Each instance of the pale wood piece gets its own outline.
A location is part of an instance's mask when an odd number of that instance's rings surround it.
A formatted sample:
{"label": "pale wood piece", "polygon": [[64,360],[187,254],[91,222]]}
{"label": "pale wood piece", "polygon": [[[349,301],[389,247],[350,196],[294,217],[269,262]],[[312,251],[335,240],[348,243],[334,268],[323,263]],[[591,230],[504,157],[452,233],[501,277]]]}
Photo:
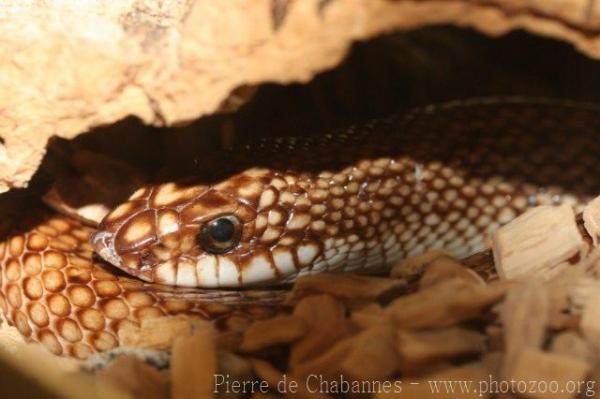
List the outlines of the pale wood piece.
{"label": "pale wood piece", "polygon": [[[598,291],[591,295],[584,306],[580,323],[580,328],[583,335],[588,342],[600,350],[600,292]],[[599,284],[598,288],[600,288]]]}
{"label": "pale wood piece", "polygon": [[395,372],[398,366],[398,361],[395,350],[395,331],[391,325],[380,325],[369,328],[350,338],[340,341],[332,347],[327,349],[319,356],[298,365],[293,370],[294,374],[302,377],[306,377],[312,374],[318,374],[332,378],[339,378],[340,373],[350,379],[363,380],[378,380],[387,378]]}
{"label": "pale wood piece", "polygon": [[384,314],[390,317],[398,327],[412,329],[436,328],[454,325],[462,321],[476,318],[481,315],[492,305],[501,301],[510,284],[505,282],[496,282],[485,285],[469,282],[461,278],[452,278],[436,285],[409,295],[399,297],[390,303],[384,310]]}
{"label": "pale wood piece", "polygon": [[559,334],[553,338],[550,348],[551,352],[575,357],[589,361],[593,361],[593,353],[592,348],[577,332],[571,331],[567,331]]}
{"label": "pale wood piece", "polygon": [[144,319],[141,322],[139,327],[132,324],[126,325],[119,330],[119,338],[123,346],[128,346],[145,348],[164,349],[170,348],[176,338],[182,336],[191,335],[197,325],[210,325],[210,323],[202,320],[195,320],[192,318],[184,316],[178,316],[174,317],[159,317]]}
{"label": "pale wood piece", "polygon": [[533,208],[493,233],[492,238],[492,246],[496,268],[501,279],[509,279],[529,277],[533,274],[542,278],[548,279],[557,274],[569,265],[572,259],[581,259],[587,252],[587,246],[578,230],[573,209],[568,204],[559,206],[540,206]]}
{"label": "pale wood piece", "polygon": [[132,355],[123,355],[114,360],[110,365],[99,374],[99,378],[104,382],[110,383],[137,398],[152,399],[168,399],[168,388],[167,381],[158,370],[146,364],[138,358]]}
{"label": "pale wood piece", "polygon": [[544,352],[538,349],[529,348],[520,353],[516,360],[513,377],[516,381],[556,381],[558,391],[550,393],[542,390],[535,386],[531,391],[529,388],[521,395],[530,398],[573,398],[577,397],[577,391],[573,389],[573,384],[582,383],[581,391],[585,391],[585,383],[586,377],[591,369],[590,364],[585,361],[571,356],[555,353]]}
{"label": "pale wood piece", "polygon": [[500,316],[504,327],[504,354],[503,375],[507,377],[513,377],[515,364],[519,355],[527,348],[540,348],[543,343],[549,321],[549,294],[543,284],[537,281],[532,281],[525,284],[519,285],[509,290],[503,303]]}
{"label": "pale wood piece", "polygon": [[437,250],[432,250],[419,255],[418,255],[402,260],[392,267],[390,274],[391,277],[398,278],[407,278],[417,276],[424,272],[426,266],[437,258],[448,255],[447,251]]}
{"label": "pale wood piece", "polygon": [[245,330],[239,349],[243,352],[255,352],[273,346],[292,343],[305,335],[308,329],[306,323],[302,318],[295,316],[279,316],[264,320],[257,321]]}
{"label": "pale wood piece", "polygon": [[599,241],[600,235],[600,196],[594,199],[587,204],[582,212],[582,216],[585,228],[588,233],[592,239],[594,246],[597,246]]}
{"label": "pale wood piece", "polygon": [[200,329],[190,336],[186,336],[178,337],[175,341],[172,348],[171,365],[170,371],[171,379],[171,399],[204,398],[212,398],[215,387],[215,376],[218,370],[217,363],[217,354],[214,337],[215,333],[213,329],[208,327]]}
{"label": "pale wood piece", "polygon": [[324,351],[330,348],[333,344],[347,336],[350,332],[347,323],[345,315],[345,308],[341,302],[334,298],[328,295],[316,295],[305,298],[297,304],[294,310],[294,316],[303,319],[308,327],[309,332],[306,336],[294,343],[291,347],[289,362],[291,368],[293,368],[309,359],[319,355]]}
{"label": "pale wood piece", "polygon": [[486,337],[478,332],[458,327],[452,327],[444,329],[418,332],[403,331],[399,331],[397,335],[396,347],[400,362],[400,368],[403,373],[407,373],[416,368],[425,369],[431,364],[442,359],[450,359],[462,355],[484,352]]}
{"label": "pale wood piece", "polygon": [[455,259],[449,256],[441,256],[436,258],[426,265],[424,273],[419,282],[419,288],[426,288],[434,285],[442,281],[454,278],[461,278],[473,283],[485,285],[485,282],[481,276],[471,269],[466,267]]}
{"label": "pale wood piece", "polygon": [[287,298],[287,303],[291,304],[296,303],[305,296],[317,293],[329,294],[339,299],[352,302],[375,300],[394,290],[400,290],[407,285],[405,281],[401,279],[362,276],[353,274],[326,273],[317,274],[300,277],[295,283],[293,288]]}

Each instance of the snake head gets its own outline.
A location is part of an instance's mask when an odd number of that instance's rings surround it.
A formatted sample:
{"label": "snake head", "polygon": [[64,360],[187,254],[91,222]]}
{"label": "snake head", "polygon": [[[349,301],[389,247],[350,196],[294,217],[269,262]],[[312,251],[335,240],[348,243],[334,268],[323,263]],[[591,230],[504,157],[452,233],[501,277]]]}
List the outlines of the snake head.
{"label": "snake head", "polygon": [[[191,287],[236,287],[268,282],[282,278],[281,273],[273,266],[272,256],[260,256],[261,251],[266,252],[271,251],[257,239],[257,210],[261,195],[271,180],[268,170],[250,169],[214,185],[197,185],[169,183],[143,188],[134,193],[127,201],[117,207],[105,217],[91,241],[96,252],[104,259],[127,273],[149,282]],[[296,271],[293,265],[283,265],[286,270]]]}

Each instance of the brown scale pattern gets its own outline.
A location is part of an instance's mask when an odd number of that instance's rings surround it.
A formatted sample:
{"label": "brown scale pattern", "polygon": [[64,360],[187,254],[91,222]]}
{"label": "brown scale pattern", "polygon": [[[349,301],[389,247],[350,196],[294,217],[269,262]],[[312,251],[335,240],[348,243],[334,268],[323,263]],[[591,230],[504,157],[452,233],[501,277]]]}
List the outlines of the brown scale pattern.
{"label": "brown scale pattern", "polygon": [[203,318],[214,318],[221,314],[234,311],[235,307],[213,301],[189,300],[182,298],[168,298],[160,294],[171,293],[167,288],[151,287],[136,279],[120,276],[101,262],[92,259],[92,248],[88,242],[92,229],[66,217],[54,217],[44,221],[26,233],[13,236],[0,245],[0,256],[2,266],[0,270],[0,308],[10,324],[14,325],[26,339],[40,342],[54,354],[85,358],[97,351],[104,351],[117,347],[120,343],[119,331],[125,327],[139,326],[142,319],[185,313]]}
{"label": "brown scale pattern", "polygon": [[[576,205],[598,191],[600,141],[596,139],[600,118],[599,107],[565,102],[515,100],[456,103],[426,108],[317,139],[276,139],[247,148],[257,164],[212,184],[170,183],[139,189],[129,200],[110,213],[100,227],[102,239],[92,241],[99,253],[122,269],[147,281],[190,286],[240,286],[293,279],[298,274],[328,270],[367,271],[428,249],[445,248],[462,257],[482,248],[486,233],[515,217],[534,204],[567,202]],[[11,237],[1,245],[0,308],[24,336],[41,342],[55,353],[84,357],[93,351],[109,349],[119,344],[119,330],[124,323],[139,323],[142,318],[185,312],[207,317],[230,310],[216,291],[207,291],[203,299],[172,289],[169,299],[160,293],[168,288],[123,276],[92,258],[92,248],[87,241],[92,230],[66,217],[54,217],[19,235]],[[225,253],[216,255],[205,253],[195,238],[205,223],[225,213],[237,215],[243,226],[240,242]]]}

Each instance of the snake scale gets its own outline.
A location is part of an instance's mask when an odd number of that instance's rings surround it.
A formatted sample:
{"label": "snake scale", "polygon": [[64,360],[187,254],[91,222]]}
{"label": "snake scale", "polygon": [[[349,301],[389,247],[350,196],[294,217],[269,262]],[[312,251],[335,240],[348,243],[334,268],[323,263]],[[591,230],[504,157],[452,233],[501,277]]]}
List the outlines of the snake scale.
{"label": "snake scale", "polygon": [[143,318],[184,313],[212,318],[243,305],[270,301],[282,293],[244,289],[291,281],[299,275],[324,271],[369,272],[430,249],[445,248],[460,257],[484,249],[486,235],[532,206],[543,203],[570,203],[576,206],[598,191],[600,108],[594,105],[555,100],[509,98],[455,102],[422,108],[319,137],[265,139],[239,148],[239,160],[227,157],[224,162],[237,168],[209,181],[198,177],[141,188],[106,216],[97,231],[64,215],[48,213],[36,224],[8,236],[0,245],[0,308],[8,320],[29,340],[40,342],[55,354],[84,358],[97,351],[106,351],[121,344],[119,331],[126,325],[137,326]]}

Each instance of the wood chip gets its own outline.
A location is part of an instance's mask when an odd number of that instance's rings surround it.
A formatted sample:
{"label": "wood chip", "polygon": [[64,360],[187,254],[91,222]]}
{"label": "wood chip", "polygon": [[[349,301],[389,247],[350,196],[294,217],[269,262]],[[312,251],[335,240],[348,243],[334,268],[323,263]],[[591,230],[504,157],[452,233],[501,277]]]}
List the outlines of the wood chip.
{"label": "wood chip", "polygon": [[502,327],[497,325],[488,325],[485,329],[485,333],[487,337],[487,345],[489,351],[502,351],[504,348],[504,332]]}
{"label": "wood chip", "polygon": [[419,282],[419,287],[422,289],[432,286],[442,281],[454,278],[462,278],[470,282],[483,285],[485,283],[482,277],[472,270],[460,263],[450,256],[443,255],[435,258],[425,266],[425,270]]}
{"label": "wood chip", "polygon": [[568,330],[572,329],[575,330],[579,328],[580,320],[581,319],[580,315],[568,313],[563,314],[557,314],[553,315],[549,323],[549,327],[555,331]]}
{"label": "wood chip", "polygon": [[400,290],[406,287],[406,281],[399,279],[395,279],[363,276],[351,274],[319,273],[320,274],[309,275],[298,278],[293,288],[288,297],[287,302],[291,304],[297,303],[301,299],[309,295],[313,295],[319,293],[329,294],[343,300],[362,301],[370,301],[378,299],[391,291]]}
{"label": "wood chip", "polygon": [[549,310],[550,324],[555,328],[561,328],[565,321],[565,317],[570,315],[564,313],[569,310],[572,304],[571,295],[578,283],[584,276],[584,269],[579,265],[567,268],[552,278],[545,284],[547,292],[550,293],[549,298]]}
{"label": "wood chip", "polygon": [[278,393],[288,393],[295,397],[302,398],[308,398],[327,399],[328,396],[317,391],[309,390],[305,378],[299,378],[293,374],[289,374],[281,372],[268,362],[258,359],[251,359],[251,360],[255,373],[261,380],[266,382],[271,390]]}
{"label": "wood chip", "polygon": [[111,362],[109,366],[102,371],[99,376],[102,380],[106,381],[120,388],[124,391],[130,393],[134,398],[164,399],[168,398],[168,387],[167,382],[163,376],[159,371],[145,363],[135,356],[131,355],[122,355]]}
{"label": "wood chip", "polygon": [[[225,381],[233,382],[236,381],[241,383],[247,381],[252,381],[256,380],[251,360],[229,351],[219,350],[217,354],[218,358],[218,373],[215,377],[215,379],[223,378],[223,381],[215,380],[215,387],[219,393],[215,396],[221,399],[240,399],[248,397],[247,393],[236,391],[229,389],[229,391],[225,385]],[[220,386],[216,384],[220,382]]]}
{"label": "wood chip", "polygon": [[582,217],[585,229],[591,238],[594,246],[598,245],[600,237],[600,196],[594,199],[587,204],[584,209],[582,213]]}
{"label": "wood chip", "polygon": [[446,251],[437,250],[433,250],[422,254],[402,260],[391,269],[390,276],[394,278],[409,278],[417,276],[423,273],[425,266],[438,257],[449,255]]}
{"label": "wood chip", "polygon": [[454,278],[440,283],[434,286],[409,295],[403,296],[393,301],[385,308],[384,313],[391,318],[398,327],[413,329],[443,327],[450,326],[462,321],[475,318],[480,315],[493,304],[501,300],[510,284],[503,282],[495,282],[485,286],[468,282],[460,278]]}
{"label": "wood chip", "polygon": [[245,330],[239,349],[243,352],[253,352],[277,345],[291,343],[304,336],[307,331],[307,325],[303,318],[295,316],[278,316],[270,319],[257,321]]}
{"label": "wood chip", "polygon": [[241,381],[250,379],[252,376],[253,370],[251,362],[248,359],[228,351],[220,350],[218,352],[218,357],[219,373],[223,375],[230,375],[234,379]]}
{"label": "wood chip", "polygon": [[191,336],[182,336],[175,339],[171,352],[171,399],[212,398],[215,387],[215,376],[217,372],[217,354],[215,344],[215,333],[212,327],[208,327],[199,329]]}
{"label": "wood chip", "polygon": [[526,284],[521,284],[509,290],[501,309],[501,318],[504,329],[504,341],[505,355],[503,371],[503,376],[512,377],[515,360],[522,351],[528,348],[540,348],[544,340],[549,318],[549,295],[542,283],[535,280]]}
{"label": "wood chip", "polygon": [[335,379],[342,375],[350,379],[361,380],[377,380],[386,378],[393,374],[398,368],[398,361],[395,351],[395,332],[392,326],[373,326],[354,336],[339,342],[321,355],[303,363],[299,364],[292,369],[294,374],[303,377],[313,374],[318,374]]}
{"label": "wood chip", "polygon": [[397,335],[397,352],[402,366],[401,370],[405,374],[412,369],[426,367],[428,364],[441,359],[449,359],[460,355],[471,354],[481,352],[485,349],[485,336],[475,331],[465,329],[463,328],[454,327],[444,329],[418,332],[404,331],[400,331]]}
{"label": "wood chip", "polygon": [[233,352],[238,351],[243,337],[243,333],[239,331],[227,331],[225,332],[219,332],[216,337],[216,345],[219,349],[228,350]]}
{"label": "wood chip", "polygon": [[391,320],[388,316],[384,314],[383,307],[377,303],[371,303],[352,311],[350,319],[354,325],[362,329],[365,329],[375,325],[387,324],[391,322]]}
{"label": "wood chip", "polygon": [[474,271],[486,281],[490,281],[495,280],[498,278],[494,263],[493,254],[491,248],[471,255],[466,258],[461,259],[461,264],[465,265],[469,269]]}
{"label": "wood chip", "polygon": [[236,314],[223,318],[220,323],[219,333],[216,338],[216,343],[218,348],[237,352],[242,341],[244,331],[253,323],[252,319],[247,316],[242,316]]}
{"label": "wood chip", "polygon": [[489,351],[482,355],[481,361],[489,372],[490,379],[501,375],[502,367],[504,363],[504,353],[497,351]]}
{"label": "wood chip", "polygon": [[307,297],[300,301],[295,308],[293,314],[305,321],[309,331],[307,335],[293,344],[290,351],[289,363],[291,368],[312,357],[319,355],[324,351],[332,346],[336,342],[348,335],[349,331],[345,315],[345,309],[342,303],[332,296],[323,294]]}
{"label": "wood chip", "polygon": [[128,346],[159,349],[168,349],[173,343],[175,339],[180,336],[191,335],[197,323],[201,323],[208,324],[208,322],[201,320],[197,320],[184,316],[175,316],[173,317],[160,317],[143,319],[139,327],[131,324],[127,324],[118,331],[120,341],[123,346]]}
{"label": "wood chip", "polygon": [[268,383],[272,387],[276,387],[283,377],[283,373],[277,369],[272,365],[268,362],[260,359],[253,358],[250,360],[253,367],[255,373],[257,377]]}
{"label": "wood chip", "polygon": [[[550,392],[546,390],[542,390],[538,388],[537,384],[532,387],[528,385],[524,392],[518,391],[522,396],[534,398],[572,398],[577,396],[577,390],[573,391],[573,384],[582,383],[585,381],[587,375],[591,368],[588,362],[574,357],[556,353],[544,352],[538,349],[529,348],[521,352],[517,358],[515,364],[514,372],[512,378],[518,381],[553,382],[557,388],[557,392]],[[585,385],[582,386],[581,391],[585,390]]]}
{"label": "wood chip", "polygon": [[506,225],[495,231],[492,236],[492,246],[496,268],[500,277],[504,279],[522,278],[534,274],[549,278],[568,265],[570,260],[581,257],[586,253],[587,247],[577,227],[573,210],[568,204],[559,206],[540,206],[533,208]]}
{"label": "wood chip", "polygon": [[243,332],[253,323],[252,319],[246,316],[242,316],[234,314],[225,318],[223,322],[225,330],[230,331],[239,331]]}
{"label": "wood chip", "polygon": [[583,335],[588,342],[600,349],[600,291],[597,291],[589,298],[583,310],[580,323],[580,328]]}
{"label": "wood chip", "polygon": [[[379,399],[406,398],[410,399],[459,398],[487,398],[491,396],[488,392],[480,390],[480,381],[487,381],[489,378],[489,372],[483,363],[471,363],[460,366],[449,368],[418,379],[404,379],[392,382],[392,388],[387,392],[378,392],[372,398]],[[460,386],[457,381],[466,382],[473,381],[468,387]]]}
{"label": "wood chip", "polygon": [[575,285],[569,293],[569,297],[571,306],[574,310],[580,310],[584,309],[588,306],[588,302],[600,291],[600,280],[592,276],[585,275],[576,281]]}
{"label": "wood chip", "polygon": [[567,331],[558,334],[553,339],[550,348],[552,352],[559,354],[571,356],[592,362],[594,356],[592,348],[580,335],[573,331]]}

